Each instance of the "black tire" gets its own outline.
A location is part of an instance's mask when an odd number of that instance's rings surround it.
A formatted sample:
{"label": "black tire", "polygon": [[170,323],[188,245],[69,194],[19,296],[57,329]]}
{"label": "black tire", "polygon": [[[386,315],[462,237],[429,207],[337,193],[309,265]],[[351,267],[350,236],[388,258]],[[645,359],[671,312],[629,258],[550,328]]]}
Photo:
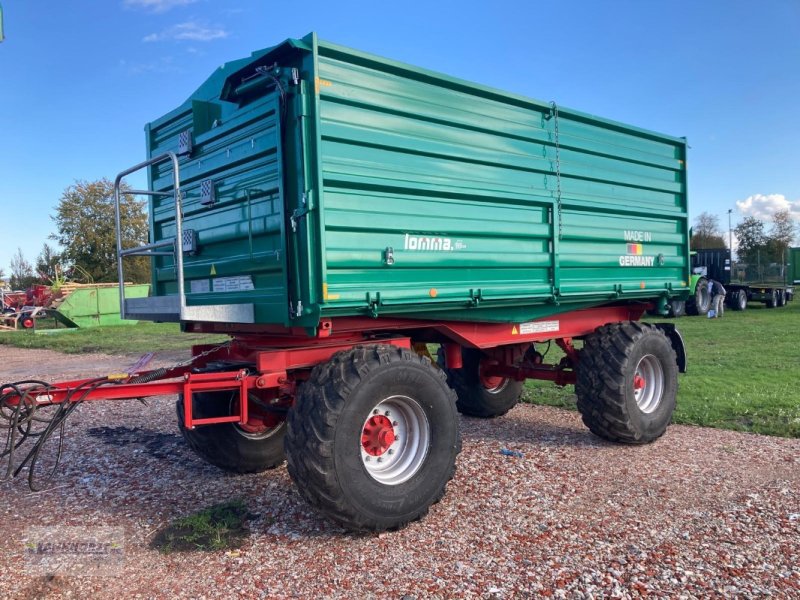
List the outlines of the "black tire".
{"label": "black tire", "polygon": [[[440,500],[448,482],[454,475],[456,458],[461,448],[455,394],[447,385],[445,374],[431,364],[430,360],[408,350],[389,345],[361,346],[337,353],[329,362],[315,367],[289,413],[285,447],[289,473],[303,496],[310,504],[346,528],[356,531],[378,531],[399,528],[424,516],[431,505]],[[408,440],[418,439],[416,445],[391,437],[397,445],[392,459],[389,445],[380,456],[368,457],[367,428],[373,418],[383,418],[384,411],[375,411],[393,401],[401,402],[401,408],[391,413],[392,418],[405,419]],[[402,468],[393,482],[378,480],[393,475],[395,468]],[[389,429],[400,431],[397,421],[392,421]],[[378,458],[386,458],[388,465],[380,468]],[[409,411],[404,417],[402,406]],[[390,469],[383,474],[379,468]]]}
{"label": "black tire", "polygon": [[778,306],[778,297],[777,290],[773,289],[769,292],[769,296],[765,303],[767,308],[774,308]]}
{"label": "black tire", "polygon": [[[256,473],[277,467],[284,462],[284,438],[287,431],[285,414],[275,413],[275,425],[261,432],[244,430],[238,423],[226,423],[214,425],[202,425],[190,430],[185,428],[183,414],[184,408],[183,397],[179,395],[176,408],[180,432],[190,448],[207,462],[229,472],[242,473]],[[230,415],[236,408],[234,404],[237,392],[231,391],[194,393],[193,415],[196,419]]]}
{"label": "black tire", "polygon": [[686,302],[681,300],[671,300],[669,307],[669,312],[668,316],[672,318],[680,318],[686,314]]}
{"label": "black tire", "polygon": [[742,311],[746,310],[748,301],[747,294],[745,290],[741,289],[735,291],[730,295],[731,299],[730,305],[732,309],[738,311]]}
{"label": "black tire", "polygon": [[711,298],[708,289],[708,280],[704,278],[700,278],[696,284],[695,293],[686,301],[686,310],[688,315],[698,315],[702,316],[707,314],[711,306]]}
{"label": "black tire", "polygon": [[22,325],[23,329],[30,329],[34,328],[35,324],[35,318],[29,313],[25,313],[21,315],[19,322]]}
{"label": "black tire", "polygon": [[439,353],[439,364],[444,368],[449,386],[456,392],[457,397],[456,406],[458,411],[465,415],[481,418],[494,418],[505,414],[518,403],[524,385],[524,381],[516,381],[512,379],[499,379],[495,381],[488,381],[481,377],[480,368],[482,359],[484,355],[480,350],[464,348],[462,351],[463,365],[462,369],[446,369],[441,349]]}
{"label": "black tire", "polygon": [[[576,387],[577,405],[585,424],[594,434],[609,441],[633,444],[649,443],[662,436],[670,422],[676,404],[678,367],[675,353],[665,333],[654,326],[638,322],[624,322],[602,326],[584,340],[584,348],[580,351]],[[636,385],[644,385],[637,400]],[[643,383],[637,383],[636,376],[644,377]],[[647,378],[652,386],[648,391]]]}

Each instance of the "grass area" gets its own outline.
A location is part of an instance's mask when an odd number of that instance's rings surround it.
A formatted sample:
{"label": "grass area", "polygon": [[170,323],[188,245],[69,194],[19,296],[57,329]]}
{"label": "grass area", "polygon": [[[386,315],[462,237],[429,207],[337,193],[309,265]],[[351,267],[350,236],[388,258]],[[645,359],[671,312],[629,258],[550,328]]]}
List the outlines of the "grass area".
{"label": "grass area", "polygon": [[203,550],[208,551],[227,550],[240,548],[248,536],[249,530],[246,523],[251,516],[243,500],[234,500],[212,506],[174,521],[156,534],[151,546],[165,553]]}
{"label": "grass area", "polygon": [[134,325],[107,326],[72,330],[60,329],[50,334],[35,333],[30,330],[0,332],[0,345],[8,345],[23,348],[49,349],[65,353],[76,354],[94,352],[113,354],[141,354],[147,352],[188,349],[192,344],[218,343],[226,340],[228,336],[180,333],[179,324],[140,322]]}
{"label": "grass area", "polygon": [[[767,309],[761,305],[751,303],[743,313],[726,310],[724,318],[686,317],[669,321],[675,323],[683,336],[687,350],[688,373],[679,376],[678,403],[673,422],[698,425],[789,437],[800,437],[800,301],[796,300],[783,308]],[[575,400],[572,386],[561,389],[549,383],[536,381],[526,383],[525,401],[575,409]],[[560,351],[554,347],[547,359],[560,358]]]}

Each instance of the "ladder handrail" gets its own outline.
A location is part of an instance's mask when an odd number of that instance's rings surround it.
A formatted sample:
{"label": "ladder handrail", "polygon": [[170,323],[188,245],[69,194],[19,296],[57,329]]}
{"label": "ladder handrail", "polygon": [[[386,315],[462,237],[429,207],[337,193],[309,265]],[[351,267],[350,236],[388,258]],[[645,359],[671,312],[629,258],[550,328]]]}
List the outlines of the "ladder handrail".
{"label": "ladder handrail", "polygon": [[[115,216],[115,221],[117,244],[117,265],[120,293],[120,314],[122,319],[126,319],[123,265],[123,257],[133,255],[173,255],[178,289],[180,317],[183,318],[186,302],[183,272],[182,197],[180,189],[180,179],[178,155],[174,152],[168,151],[123,171],[116,176],[114,184]],[[165,240],[133,248],[123,249],[122,244],[121,211],[121,194],[120,187],[123,177],[149,166],[165,161],[171,160],[173,168],[173,195],[175,199],[176,219],[176,236],[172,242]],[[169,192],[155,192],[133,190],[127,194],[169,195]],[[154,249],[168,246],[173,244],[173,252],[153,252]]]}

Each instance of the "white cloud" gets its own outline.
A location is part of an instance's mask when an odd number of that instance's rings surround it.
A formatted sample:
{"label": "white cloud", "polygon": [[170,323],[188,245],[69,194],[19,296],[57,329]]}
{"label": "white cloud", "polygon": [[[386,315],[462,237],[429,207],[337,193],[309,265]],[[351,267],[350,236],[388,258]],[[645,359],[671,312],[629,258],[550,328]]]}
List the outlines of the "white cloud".
{"label": "white cloud", "polygon": [[143,9],[150,12],[157,13],[164,13],[176,7],[190,5],[198,0],[124,0],[124,6],[131,8],[136,8]]}
{"label": "white cloud", "polygon": [[208,26],[196,21],[193,20],[180,23],[159,32],[150,34],[143,38],[142,42],[154,42],[168,40],[205,42],[228,37],[229,32],[223,28],[218,26]]}
{"label": "white cloud", "polygon": [[775,212],[783,210],[789,210],[793,219],[800,221],[800,200],[790,201],[782,194],[754,194],[743,200],[736,202],[737,207],[742,214],[746,216],[752,216],[765,221],[770,221]]}

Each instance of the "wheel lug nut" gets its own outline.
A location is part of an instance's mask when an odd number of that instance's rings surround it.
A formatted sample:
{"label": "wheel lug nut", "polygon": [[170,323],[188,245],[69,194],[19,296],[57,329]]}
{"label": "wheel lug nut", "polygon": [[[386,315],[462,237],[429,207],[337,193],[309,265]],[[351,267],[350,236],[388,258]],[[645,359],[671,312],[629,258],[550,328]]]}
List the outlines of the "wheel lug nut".
{"label": "wheel lug nut", "polygon": [[388,417],[391,414],[389,410],[386,410],[384,414]]}
{"label": "wheel lug nut", "polygon": [[391,449],[388,449],[387,453],[390,455],[394,454],[394,450],[390,448]]}
{"label": "wheel lug nut", "polygon": [[365,462],[369,462],[371,461],[371,457],[370,456],[366,456],[365,458]]}
{"label": "wheel lug nut", "polygon": [[376,409],[374,409],[372,413],[374,415],[380,414],[378,413],[380,412]]}
{"label": "wheel lug nut", "polygon": [[392,423],[393,427],[397,427],[399,425],[398,421],[393,421]]}
{"label": "wheel lug nut", "polygon": [[384,460],[383,459],[382,457],[378,457],[377,460],[378,463],[380,463]]}

